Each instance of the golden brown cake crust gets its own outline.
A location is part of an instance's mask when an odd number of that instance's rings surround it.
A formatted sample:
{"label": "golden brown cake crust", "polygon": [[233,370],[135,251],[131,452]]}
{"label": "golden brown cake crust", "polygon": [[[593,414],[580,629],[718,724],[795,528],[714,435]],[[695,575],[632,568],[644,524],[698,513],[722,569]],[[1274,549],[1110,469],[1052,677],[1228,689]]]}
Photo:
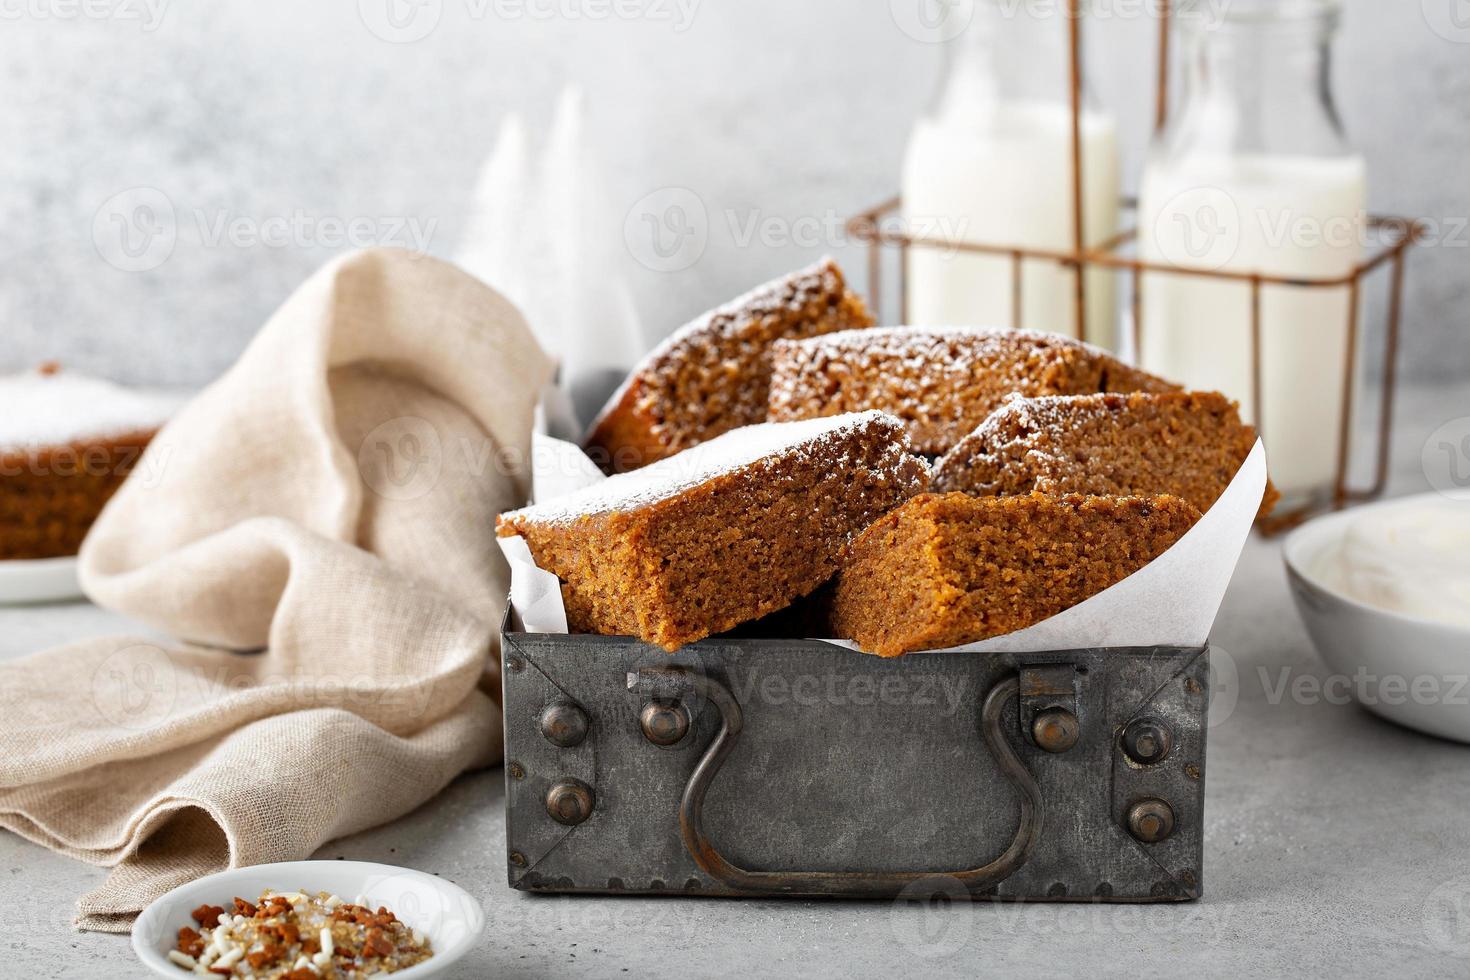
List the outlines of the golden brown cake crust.
{"label": "golden brown cake crust", "polygon": [[668,457],[735,428],[766,421],[769,384],[769,345],[778,338],[800,338],[873,325],[861,299],[847,288],[840,268],[829,258],[817,264],[764,285],[682,327],[656,349],[634,371],[594,423],[584,445],[589,455],[608,472],[625,472]]}
{"label": "golden brown cake crust", "polygon": [[855,540],[828,597],[831,626],[835,636],[854,640],[864,650],[887,658],[921,650],[956,647],[1032,626],[1116,584],[1167,550],[1199,519],[1199,511],[1176,496],[1114,498],[1067,496],[983,497],[932,493],[920,495],[877,521]]}
{"label": "golden brown cake crust", "polygon": [[993,329],[899,327],[833,334],[814,339],[773,343],[769,417],[777,422],[874,409],[885,411],[905,421],[917,451],[936,455],[949,451],[1013,393],[1029,396],[1178,390],[1176,385],[1128,366],[1100,349],[1056,334]]}
{"label": "golden brown cake crust", "polygon": [[67,444],[0,451],[0,560],[53,558],[76,555],[86,534],[108,500],[127,477],[157,430],[153,429],[74,441]]}
{"label": "golden brown cake crust", "polygon": [[928,485],[928,467],[911,453],[901,424],[875,412],[786,425],[760,425],[736,431],[678,456],[543,505],[501,515],[496,533],[523,536],[539,566],[558,575],[571,631],[634,636],[671,650],[785,607],[829,580],[853,534]]}
{"label": "golden brown cake crust", "polygon": [[[1132,496],[1173,495],[1189,500],[1202,512],[1208,510],[1229,485],[1257,441],[1255,429],[1241,422],[1236,403],[1214,391],[1014,399],[998,410],[935,465],[934,491],[980,495],[1077,494]],[[1269,484],[1260,515],[1267,514],[1279,496]]]}

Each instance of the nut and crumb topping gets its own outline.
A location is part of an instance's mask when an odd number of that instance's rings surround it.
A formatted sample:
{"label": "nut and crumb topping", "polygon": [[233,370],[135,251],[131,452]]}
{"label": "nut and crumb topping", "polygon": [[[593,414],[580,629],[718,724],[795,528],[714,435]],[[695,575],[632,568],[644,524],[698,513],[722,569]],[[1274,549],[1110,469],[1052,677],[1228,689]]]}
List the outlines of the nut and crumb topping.
{"label": "nut and crumb topping", "polygon": [[352,904],[326,892],[266,892],[254,903],[236,896],[230,908],[203,904],[190,913],[197,927],[180,927],[176,947],[167,954],[170,962],[196,975],[250,978],[257,980],[345,980],[393,973],[420,963],[434,955],[428,937],[408,927],[384,906],[374,911],[360,898]]}

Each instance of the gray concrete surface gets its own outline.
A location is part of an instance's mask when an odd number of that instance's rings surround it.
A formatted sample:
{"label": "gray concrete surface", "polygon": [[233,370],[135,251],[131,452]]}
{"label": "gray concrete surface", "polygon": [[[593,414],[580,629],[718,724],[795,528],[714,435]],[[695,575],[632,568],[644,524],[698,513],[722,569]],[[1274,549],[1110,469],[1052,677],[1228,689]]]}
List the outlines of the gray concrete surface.
{"label": "gray concrete surface", "polygon": [[[1217,622],[1213,641],[1235,668],[1236,683],[1220,676],[1209,744],[1204,900],[1186,906],[896,906],[874,903],[529,897],[507,888],[503,863],[502,774],[499,769],[462,776],[440,797],[391,825],[330,844],[317,855],[394,863],[443,875],[475,893],[488,912],[488,933],[454,978],[653,975],[696,977],[801,975],[819,977],[1004,974],[1074,979],[1080,976],[1451,976],[1470,971],[1470,749],[1396,728],[1355,707],[1271,695],[1283,676],[1326,679],[1287,595],[1277,541],[1251,540]],[[100,980],[137,974],[125,937],[76,933],[70,926],[75,898],[101,881],[105,873],[0,833],[0,976]],[[0,610],[0,657],[14,657],[64,641],[120,628],[120,618],[84,604]],[[1464,387],[1409,391],[1397,431],[1394,492],[1414,492],[1427,485],[1420,452],[1428,436],[1470,401]]]}
{"label": "gray concrete surface", "polygon": [[[0,253],[0,372],[54,358],[134,384],[201,385],[230,364],[266,316],[313,268],[338,252],[328,222],[366,221],[369,240],[415,245],[404,223],[416,220],[431,253],[451,256],[464,230],[477,170],[507,113],[523,113],[533,142],[545,140],[553,102],[564,83],[580,82],[589,95],[591,147],[605,178],[605,229],[650,341],[701,311],[825,251],[838,255],[862,281],[861,256],[843,241],[839,220],[894,194],[907,131],[933,90],[939,53],[898,26],[917,22],[915,0],[416,0],[5,0],[0,10]],[[1463,0],[1349,0],[1337,65],[1339,102],[1346,125],[1368,160],[1373,208],[1446,220],[1442,244],[1422,250],[1412,269],[1405,355],[1411,374],[1448,380],[1470,371],[1470,345],[1465,344],[1470,198],[1463,162],[1470,154],[1470,25]],[[1152,107],[1152,25],[1139,19],[1144,0],[1096,0],[1095,89],[1119,116],[1130,187],[1135,185]],[[707,246],[690,267],[661,272],[642,265],[622,241],[625,218],[663,220],[671,187],[692,191],[706,218]],[[173,237],[169,254],[113,265],[120,234],[140,235],[145,224]],[[163,195],[167,204],[142,213],[125,194],[142,187]],[[270,239],[271,222],[298,218],[281,242]],[[391,8],[407,29],[384,30]],[[1010,9],[1057,9],[1044,0]]]}

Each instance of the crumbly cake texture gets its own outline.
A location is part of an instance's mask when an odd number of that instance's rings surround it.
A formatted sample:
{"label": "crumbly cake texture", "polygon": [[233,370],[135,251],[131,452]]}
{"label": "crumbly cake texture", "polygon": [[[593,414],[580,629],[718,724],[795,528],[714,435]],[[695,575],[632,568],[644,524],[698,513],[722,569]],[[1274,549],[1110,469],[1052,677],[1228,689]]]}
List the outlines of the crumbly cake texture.
{"label": "crumbly cake texture", "polygon": [[748,426],[635,472],[615,476],[576,493],[499,517],[499,536],[523,535],[539,567],[558,575],[571,631],[635,636],[670,650],[774,612],[818,588],[833,575],[850,540],[870,523],[928,485],[928,466],[911,452],[902,424],[888,415],[871,412],[805,422]]}
{"label": "crumbly cake texture", "polygon": [[1045,620],[1114,585],[1162,554],[1190,529],[1201,514],[1191,503],[1176,497],[1137,498],[1066,496],[984,497],[931,493],[918,496],[874,523],[856,539],[827,599],[832,634],[855,641],[862,650],[889,658],[916,651],[949,648],[1011,633]]}
{"label": "crumbly cake texture", "polygon": [[769,347],[776,339],[809,337],[839,331],[873,326],[861,298],[847,288],[840,268],[829,258],[817,264],[764,285],[682,327],[650,353],[615,394],[594,423],[584,444],[590,456],[608,472],[626,472],[670,456],[736,428],[766,421],[770,372]]}
{"label": "crumbly cake texture", "polygon": [[832,334],[813,339],[776,341],[771,348],[772,373],[768,414],[772,421],[786,421],[874,409],[885,411],[905,421],[917,452],[945,454],[1012,394],[1027,396],[1177,390],[1177,386],[1121,362],[1102,349],[1059,335],[1023,330],[898,327]]}
{"label": "crumbly cake texture", "polygon": [[[1255,429],[1241,421],[1236,403],[1214,391],[1013,399],[999,409],[936,464],[933,488],[936,492],[964,492],[975,495],[1078,494],[1125,496],[1173,495],[1188,500],[1204,513],[1226,489],[1258,440]],[[1265,517],[1280,496],[1269,483],[1260,513]]]}
{"label": "crumbly cake texture", "polygon": [[130,472],[157,430],[177,407],[178,399],[132,391],[104,381],[66,373],[51,366],[0,380],[0,516],[0,560],[49,558],[74,555],[102,508]]}

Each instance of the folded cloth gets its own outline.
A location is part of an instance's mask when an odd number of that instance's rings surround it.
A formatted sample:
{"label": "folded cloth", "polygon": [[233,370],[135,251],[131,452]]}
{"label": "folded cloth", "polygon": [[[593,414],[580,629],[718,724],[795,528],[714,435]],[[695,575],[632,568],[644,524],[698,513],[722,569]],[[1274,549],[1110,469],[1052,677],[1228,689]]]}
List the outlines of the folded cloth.
{"label": "folded cloth", "polygon": [[166,425],[93,528],[80,554],[83,587],[93,600],[180,639],[166,645],[133,636],[88,640],[0,666],[0,826],[62,853],[113,869],[104,885],[79,901],[80,928],[125,932],[145,904],[181,882],[228,867],[304,858],[332,838],[383,823],[423,803],[462,771],[501,760],[496,643],[510,578],[494,541],[495,516],[527,498],[533,407],[553,368],[514,306],[478,281],[443,262],[401,251],[373,250],[334,261],[306,282],[273,316],[234,366]]}

